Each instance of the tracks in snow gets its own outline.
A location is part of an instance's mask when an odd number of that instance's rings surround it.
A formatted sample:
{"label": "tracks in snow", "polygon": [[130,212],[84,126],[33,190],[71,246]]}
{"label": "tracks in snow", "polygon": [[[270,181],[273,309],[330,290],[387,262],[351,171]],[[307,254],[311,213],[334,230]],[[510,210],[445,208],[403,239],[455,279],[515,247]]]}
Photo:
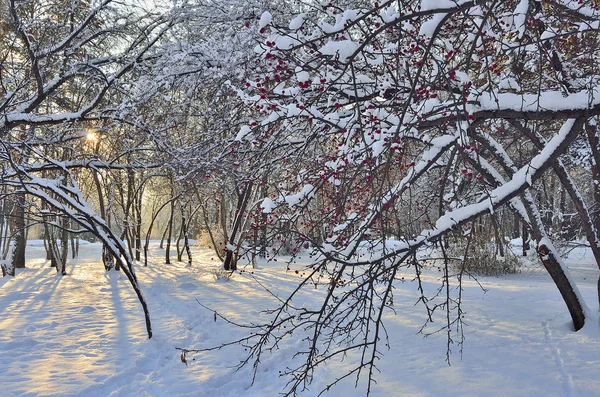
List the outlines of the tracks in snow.
{"label": "tracks in snow", "polygon": [[571,397],[575,397],[573,381],[571,376],[565,366],[562,356],[561,350],[553,339],[551,329],[548,321],[543,321],[542,326],[544,330],[544,337],[546,342],[552,353],[556,365],[560,374],[561,382],[566,393],[566,396]]}

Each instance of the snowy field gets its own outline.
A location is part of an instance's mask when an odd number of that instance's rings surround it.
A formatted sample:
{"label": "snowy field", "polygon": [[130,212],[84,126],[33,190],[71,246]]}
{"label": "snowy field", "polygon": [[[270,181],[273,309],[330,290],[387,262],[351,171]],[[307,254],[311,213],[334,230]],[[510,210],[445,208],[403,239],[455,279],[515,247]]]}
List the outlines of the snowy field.
{"label": "snowy field", "polygon": [[[43,247],[33,243],[28,249],[27,269],[18,271],[17,278],[0,278],[0,396],[160,397],[165,396],[277,396],[286,381],[277,375],[297,349],[293,340],[265,358],[252,388],[250,367],[234,373],[231,368],[243,357],[243,350],[234,348],[189,356],[188,366],[182,363],[175,347],[194,348],[209,347],[243,335],[242,331],[234,328],[200,306],[196,300],[239,322],[255,320],[261,310],[275,305],[275,300],[248,275],[234,275],[231,280],[215,280],[214,272],[218,265],[210,250],[196,250],[194,267],[188,268],[182,263],[161,265],[163,252],[154,246],[151,266],[136,269],[153,319],[154,338],[147,340],[141,309],[125,277],[115,272],[105,273],[100,262],[100,245],[94,244],[82,245],[80,257],[67,263],[68,276],[58,277],[43,258]],[[479,278],[488,293],[484,293],[472,280],[465,283],[466,338],[462,360],[457,352],[452,355],[452,366],[445,362],[445,335],[433,335],[426,339],[416,334],[424,320],[422,308],[414,306],[417,285],[409,281],[399,283],[395,292],[396,316],[388,315],[387,326],[392,341],[391,350],[382,358],[373,396],[600,396],[600,324],[597,313],[595,286],[598,274],[589,252],[579,248],[570,254],[568,262],[570,270],[593,313],[583,330],[577,333],[571,332],[568,312],[551,280],[540,268],[529,268],[517,275]],[[254,277],[280,295],[291,288],[299,277],[279,262],[265,265],[254,271]],[[313,396],[352,363],[346,361],[332,363],[319,372],[306,396]],[[323,395],[351,397],[365,395],[364,387],[356,389],[350,380]],[[425,278],[434,286],[439,276],[436,270]]]}

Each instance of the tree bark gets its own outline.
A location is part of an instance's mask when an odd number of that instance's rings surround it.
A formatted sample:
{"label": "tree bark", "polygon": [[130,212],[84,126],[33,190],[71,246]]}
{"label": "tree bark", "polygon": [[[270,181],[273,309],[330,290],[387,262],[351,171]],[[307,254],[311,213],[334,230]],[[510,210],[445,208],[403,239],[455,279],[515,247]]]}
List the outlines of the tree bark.
{"label": "tree bark", "polygon": [[252,182],[247,182],[245,186],[240,190],[238,190],[238,200],[233,224],[229,238],[227,241],[226,252],[224,263],[224,270],[237,270],[237,255],[234,249],[236,238],[242,223],[243,214],[246,209],[250,196],[252,188]]}
{"label": "tree bark", "polygon": [[[103,193],[101,183],[97,171],[92,170],[92,174],[96,188],[98,197],[100,213],[101,218],[107,220],[107,213]],[[102,252],[102,261],[104,266],[107,271],[114,267],[114,258],[112,258],[109,251],[107,247],[103,243]]]}
{"label": "tree bark", "polygon": [[174,201],[172,201],[170,207],[170,216],[167,228],[168,230],[166,238],[166,245],[165,262],[166,264],[170,264],[170,249],[171,245],[172,233],[174,217]]}
{"label": "tree bark", "polygon": [[135,229],[135,258],[138,262],[141,258],[141,239],[142,221],[143,189],[141,188],[136,195],[137,199],[135,201],[136,204],[135,207],[136,222]]}
{"label": "tree bark", "polygon": [[538,254],[544,266],[552,278],[559,290],[567,306],[572,318],[575,331],[577,331],[583,327],[585,323],[585,314],[583,310],[582,304],[570,281],[564,272],[556,254],[545,244],[540,244],[537,249]]}
{"label": "tree bark", "polygon": [[[188,259],[188,266],[192,267],[192,257],[189,242],[188,225],[186,219],[185,212],[185,208],[183,202],[184,201],[180,201],[181,213],[181,223],[182,221],[181,230],[184,241],[184,246],[182,252],[185,248]],[[180,262],[182,260],[181,255],[182,254],[178,254]]]}
{"label": "tree bark", "polygon": [[503,240],[499,225],[494,214],[490,214],[493,229],[496,242],[497,250],[497,251],[501,257],[505,257],[504,241]]}
{"label": "tree bark", "polygon": [[529,240],[529,233],[527,224],[524,221],[522,224],[522,256],[527,256],[527,251],[528,251],[530,247]]}
{"label": "tree bark", "polygon": [[68,220],[65,218],[61,218],[61,238],[60,261],[59,263],[61,268],[57,268],[57,272],[62,275],[66,275],[66,262],[68,257],[68,253],[69,233],[67,228],[68,226]]}
{"label": "tree bark", "polygon": [[26,247],[25,218],[25,195],[22,193],[17,193],[16,196],[15,217],[15,223],[14,242],[15,246],[12,259],[12,265],[14,269],[21,268],[25,268],[25,251]]}

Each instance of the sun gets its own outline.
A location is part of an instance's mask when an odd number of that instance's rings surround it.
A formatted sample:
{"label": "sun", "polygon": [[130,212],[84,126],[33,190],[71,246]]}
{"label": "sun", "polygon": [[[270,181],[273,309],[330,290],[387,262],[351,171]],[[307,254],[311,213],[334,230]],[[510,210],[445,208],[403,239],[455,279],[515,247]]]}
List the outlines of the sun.
{"label": "sun", "polygon": [[86,140],[91,142],[95,142],[99,139],[98,138],[97,134],[93,132],[88,132],[86,136]]}

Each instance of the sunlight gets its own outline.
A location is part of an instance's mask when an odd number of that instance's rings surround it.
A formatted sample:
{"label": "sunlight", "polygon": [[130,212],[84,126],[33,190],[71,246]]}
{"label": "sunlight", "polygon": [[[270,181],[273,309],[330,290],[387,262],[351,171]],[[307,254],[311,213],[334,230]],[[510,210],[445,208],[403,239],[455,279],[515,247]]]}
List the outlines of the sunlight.
{"label": "sunlight", "polygon": [[95,132],[91,131],[89,132],[88,132],[86,136],[86,140],[89,142],[97,142],[98,140],[98,136]]}

